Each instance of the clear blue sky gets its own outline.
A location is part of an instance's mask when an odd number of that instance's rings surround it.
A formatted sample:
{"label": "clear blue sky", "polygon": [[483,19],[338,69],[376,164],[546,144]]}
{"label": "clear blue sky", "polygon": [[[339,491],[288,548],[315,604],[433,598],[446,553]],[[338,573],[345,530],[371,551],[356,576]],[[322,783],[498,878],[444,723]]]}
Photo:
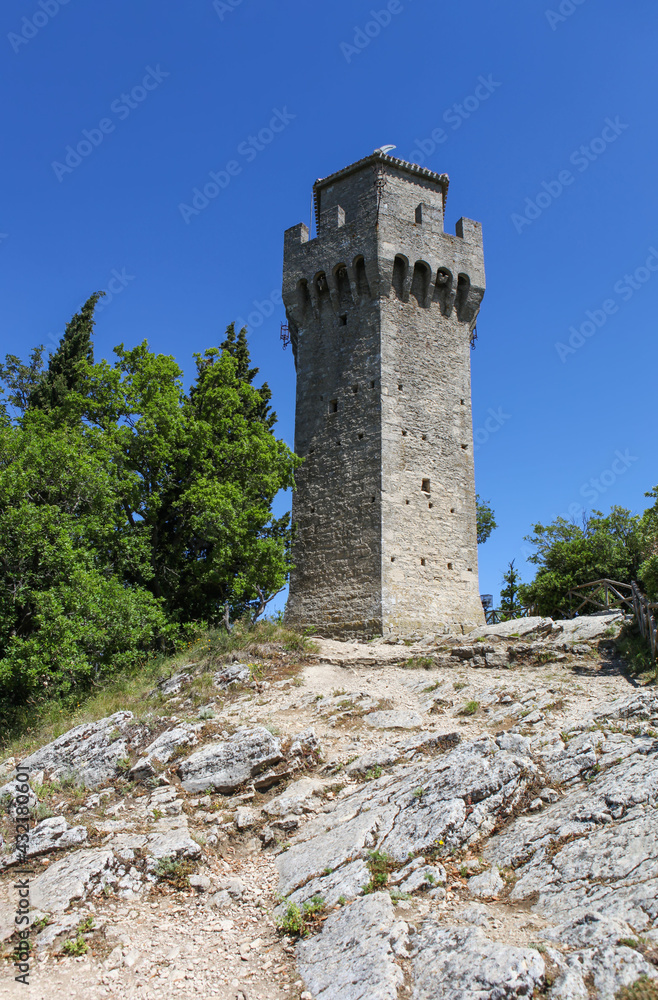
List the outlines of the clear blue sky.
{"label": "clear blue sky", "polygon": [[[254,359],[273,389],[279,434],[293,444],[294,372],[291,354],[279,345],[283,229],[308,218],[312,182],[388,143],[397,144],[396,154],[450,174],[447,226],[463,215],[483,222],[488,285],[472,360],[477,489],[494,505],[500,527],[480,552],[480,591],[497,594],[504,565],[514,557],[528,580],[523,539],[535,521],[617,503],[641,511],[645,492],[658,482],[656,421],[657,361],[658,248],[656,70],[658,10],[654,0],[466,0],[456,5],[427,0],[342,0],[320,5],[306,0],[192,0],[113,0],[113,4],[49,0],[4,0],[0,14],[3,146],[0,221],[0,355],[56,342],[75,308],[100,287],[116,290],[97,318],[96,355],[110,356],[113,345],[147,339],[154,350],[173,354],[191,377],[192,353],[217,343],[229,321],[253,313],[249,339]],[[197,214],[181,211],[213,171],[226,187]],[[276,133],[266,131],[277,110]]]}

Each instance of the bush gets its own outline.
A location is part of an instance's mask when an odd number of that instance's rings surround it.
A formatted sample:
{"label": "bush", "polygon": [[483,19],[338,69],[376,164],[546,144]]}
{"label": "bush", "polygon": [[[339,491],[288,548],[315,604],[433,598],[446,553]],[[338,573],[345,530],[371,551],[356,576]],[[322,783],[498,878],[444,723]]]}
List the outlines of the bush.
{"label": "bush", "polygon": [[277,928],[279,932],[294,939],[308,936],[312,930],[317,929],[320,923],[320,919],[326,908],[324,899],[317,895],[304,903],[301,908],[293,902],[289,901],[284,914],[277,922]]}
{"label": "bush", "polygon": [[60,583],[49,590],[31,593],[33,619],[30,633],[27,637],[14,636],[6,643],[4,656],[0,660],[0,700],[5,718],[28,703],[83,694],[109,677],[143,661],[153,649],[171,648],[174,644],[176,629],[169,624],[158,602],[147,592],[140,588],[128,589],[114,578],[106,579],[95,570],[77,570],[67,583]]}

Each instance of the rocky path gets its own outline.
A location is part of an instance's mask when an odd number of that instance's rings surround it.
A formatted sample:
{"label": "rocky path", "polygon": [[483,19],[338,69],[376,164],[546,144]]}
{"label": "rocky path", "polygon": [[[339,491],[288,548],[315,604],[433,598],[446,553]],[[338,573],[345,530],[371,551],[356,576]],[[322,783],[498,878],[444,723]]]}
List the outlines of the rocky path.
{"label": "rocky path", "polygon": [[[193,689],[202,664],[167,679],[140,720],[126,712],[77,728],[21,762],[30,770],[38,824],[31,834],[33,946],[30,994],[34,998],[200,996],[236,1000],[361,1000],[473,1000],[533,997],[614,1000],[639,981],[629,998],[658,997],[658,841],[658,699],[655,688],[639,688],[628,680],[614,654],[615,615],[568,623],[525,619],[462,637],[428,637],[420,644],[318,642],[318,651],[301,668],[277,672],[263,659],[214,667],[212,700],[200,705]],[[11,839],[15,760],[4,762],[5,845],[0,856],[0,938],[9,957],[16,897]],[[0,997],[26,996],[7,957],[0,971]],[[307,935],[297,940],[300,920]]]}

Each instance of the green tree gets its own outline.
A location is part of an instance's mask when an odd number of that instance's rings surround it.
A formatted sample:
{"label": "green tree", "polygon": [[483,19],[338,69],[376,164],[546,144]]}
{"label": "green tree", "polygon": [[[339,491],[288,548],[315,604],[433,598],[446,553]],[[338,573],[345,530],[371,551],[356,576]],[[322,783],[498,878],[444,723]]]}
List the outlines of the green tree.
{"label": "green tree", "polygon": [[[0,716],[6,719],[27,701],[80,693],[122,667],[132,665],[200,625],[216,625],[242,615],[257,616],[285,582],[290,566],[291,529],[289,515],[274,517],[272,505],[279,491],[293,486],[294,471],[300,461],[272,432],[276,419],[267,385],[254,385],[258,370],[251,365],[245,331],[229,326],[223,344],[196,356],[196,379],[187,394],[183,387],[181,370],[173,358],[151,352],[145,342],[131,349],[117,346],[115,363],[93,363],[91,336],[95,295],[71,322],[44,373],[39,347],[26,365],[12,355],[0,370],[0,386],[7,405],[0,401]],[[7,404],[18,412],[11,418]]]}
{"label": "green tree", "polygon": [[0,392],[6,401],[2,405],[2,411],[4,419],[8,419],[6,403],[21,415],[28,408],[31,396],[37,386],[43,378],[43,360],[44,346],[40,345],[32,350],[29,361],[25,364],[17,355],[9,354],[5,355],[5,363],[0,365]]}
{"label": "green tree", "polygon": [[53,411],[62,407],[72,394],[84,395],[87,380],[94,361],[92,339],[95,305],[104,292],[99,292],[92,295],[66,326],[64,334],[55,352],[50,356],[47,369],[42,377],[37,378],[28,398],[29,407]]}
{"label": "green tree", "polygon": [[476,494],[476,512],[477,540],[478,544],[483,544],[490,536],[494,529],[498,526],[496,521],[494,512],[490,505],[489,501],[482,500],[479,494]]}
{"label": "green tree", "polygon": [[643,560],[638,572],[641,582],[648,597],[653,601],[658,601],[658,486],[644,495],[655,500],[654,505],[646,510],[642,518],[641,524],[643,555]]}
{"label": "green tree", "polygon": [[169,633],[163,611],[148,590],[123,586],[102,554],[110,548],[117,527],[114,474],[89,449],[79,428],[56,426],[49,414],[36,410],[17,425],[0,426],[0,716],[7,718],[26,703],[83,690],[112,672],[139,661],[147,651],[164,643]]}
{"label": "green tree", "polygon": [[500,592],[500,598],[499,609],[502,614],[503,620],[508,620],[513,619],[519,616],[523,610],[524,606],[519,596],[520,580],[520,575],[515,566],[515,559],[508,564],[508,569],[503,575],[503,580],[504,586]]}
{"label": "green tree", "polygon": [[539,567],[534,580],[529,584],[520,584],[519,593],[523,604],[535,606],[539,614],[557,617],[569,613],[570,607],[566,595],[575,586],[607,577],[626,584],[638,577],[643,558],[643,540],[642,519],[626,509],[615,506],[607,515],[595,510],[578,525],[559,517],[549,525],[534,524],[534,534],[526,538],[537,550],[528,560]]}
{"label": "green tree", "polygon": [[272,503],[280,490],[292,487],[294,471],[300,460],[271,432],[277,417],[269,408],[270,390],[252,385],[258,370],[250,367],[245,331],[236,336],[231,326],[222,345],[195,356],[198,374],[188,394],[183,391],[181,372],[173,358],[149,352],[146,342],[127,352],[121,345],[115,349],[118,359],[113,368],[106,361],[94,367],[90,381],[87,417],[95,448],[111,454],[124,518],[116,557],[131,582],[149,588],[176,621],[200,621],[215,625],[246,613],[254,616],[284,584],[290,568],[291,527],[289,515],[273,518]]}

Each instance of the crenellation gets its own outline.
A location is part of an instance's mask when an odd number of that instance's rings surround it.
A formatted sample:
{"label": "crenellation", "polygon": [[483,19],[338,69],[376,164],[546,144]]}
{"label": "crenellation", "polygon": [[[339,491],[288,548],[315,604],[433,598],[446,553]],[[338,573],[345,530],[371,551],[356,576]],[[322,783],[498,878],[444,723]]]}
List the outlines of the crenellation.
{"label": "crenellation", "polygon": [[294,227],[285,233],[283,294],[297,367],[296,451],[307,458],[298,474],[292,514],[297,527],[287,620],[330,634],[371,635],[389,631],[415,633],[482,621],[478,592],[470,396],[470,337],[484,289],[481,228],[470,220],[461,219],[454,237],[442,231],[448,178],[378,153],[314,185],[318,236],[310,241],[306,227]]}

